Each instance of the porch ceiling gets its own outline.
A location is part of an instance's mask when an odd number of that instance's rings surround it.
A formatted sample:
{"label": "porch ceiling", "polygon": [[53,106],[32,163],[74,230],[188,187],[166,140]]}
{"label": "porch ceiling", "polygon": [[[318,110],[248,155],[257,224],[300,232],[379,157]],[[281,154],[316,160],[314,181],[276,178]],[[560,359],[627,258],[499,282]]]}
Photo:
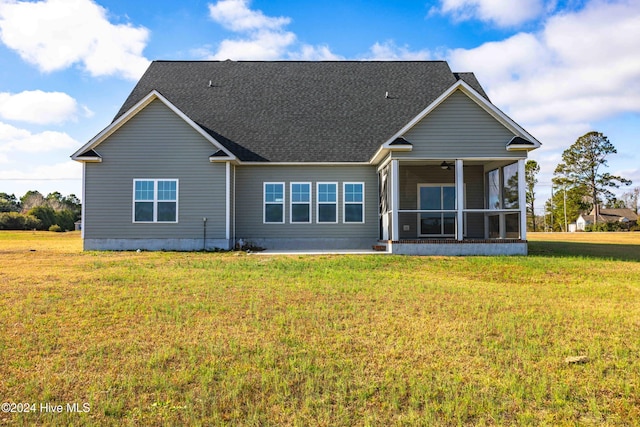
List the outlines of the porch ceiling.
{"label": "porch ceiling", "polygon": [[[515,159],[477,160],[463,160],[463,166],[485,166],[490,165],[493,167],[500,167],[515,163],[519,160],[514,158]],[[426,166],[440,166],[443,161],[450,163],[453,168],[455,165],[455,159],[444,159],[430,160],[399,159],[399,165]]]}

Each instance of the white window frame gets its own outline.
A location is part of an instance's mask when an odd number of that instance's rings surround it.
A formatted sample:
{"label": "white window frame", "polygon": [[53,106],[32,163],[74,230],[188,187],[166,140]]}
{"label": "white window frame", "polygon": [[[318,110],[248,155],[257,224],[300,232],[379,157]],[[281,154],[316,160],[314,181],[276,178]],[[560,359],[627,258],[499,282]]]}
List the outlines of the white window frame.
{"label": "white window frame", "polygon": [[[285,211],[286,191],[286,187],[284,182],[263,182],[263,224],[285,224]],[[266,191],[267,185],[282,185],[282,190],[283,196],[281,202],[266,202]],[[269,204],[278,204],[282,205],[282,217],[280,222],[266,221],[266,206]]]}
{"label": "white window frame", "polygon": [[[340,221],[338,219],[339,217],[338,207],[339,193],[338,195],[339,189],[338,182],[316,182],[316,224],[336,224]],[[320,185],[326,185],[326,184],[335,186],[336,195],[335,202],[320,202]],[[335,205],[336,212],[335,217],[335,221],[320,221],[320,205],[331,205],[331,204]]]}
{"label": "white window frame", "polygon": [[[365,182],[343,182],[343,196],[342,201],[343,199],[343,223],[350,224],[365,224]],[[346,199],[347,194],[346,189],[347,185],[362,185],[362,202],[347,202]],[[353,205],[361,205],[362,213],[362,221],[346,221],[346,204]]]}
{"label": "white window frame", "polygon": [[[179,180],[172,178],[161,178],[157,179],[145,178],[137,178],[133,179],[132,204],[132,223],[140,224],[143,223],[154,223],[173,224],[179,222]],[[158,182],[162,181],[176,182],[176,196],[175,200],[176,208],[176,217],[175,221],[158,221],[158,202],[170,202],[173,200],[158,200]],[[153,221],[136,221],[135,214],[135,210],[136,202],[153,202]],[[153,200],[136,200],[136,182],[154,182]]]}
{"label": "white window frame", "polygon": [[[312,209],[311,209],[313,197],[312,190],[312,182],[290,182],[290,189],[289,212],[289,219],[291,224],[308,224],[312,223]],[[294,202],[294,195],[293,186],[295,185],[307,185],[309,190],[309,198],[308,202]],[[296,205],[304,205],[304,204],[308,205],[308,221],[294,221],[293,216],[293,206]]]}

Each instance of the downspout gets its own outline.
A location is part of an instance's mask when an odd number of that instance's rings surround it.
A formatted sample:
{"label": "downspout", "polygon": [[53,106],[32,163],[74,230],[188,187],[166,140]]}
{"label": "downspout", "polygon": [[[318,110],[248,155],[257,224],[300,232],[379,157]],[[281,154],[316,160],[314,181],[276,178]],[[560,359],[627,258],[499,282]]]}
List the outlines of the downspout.
{"label": "downspout", "polygon": [[227,249],[232,249],[230,240],[231,238],[231,173],[231,166],[230,162],[226,162],[225,165],[225,238],[227,242]]}
{"label": "downspout", "polygon": [[207,218],[205,217],[203,217],[203,251],[206,251],[206,230]]}
{"label": "downspout", "polygon": [[82,162],[82,179],[81,198],[82,196],[81,205],[81,237],[83,240],[83,248],[84,246],[85,228],[86,208],[85,210],[86,204],[86,184],[85,186],[86,178],[86,162]]}
{"label": "downspout", "polygon": [[233,208],[232,213],[233,211],[232,222],[232,236],[231,249],[235,248],[236,242],[236,165],[233,165],[233,195],[232,193],[233,198],[232,203],[233,201]]}

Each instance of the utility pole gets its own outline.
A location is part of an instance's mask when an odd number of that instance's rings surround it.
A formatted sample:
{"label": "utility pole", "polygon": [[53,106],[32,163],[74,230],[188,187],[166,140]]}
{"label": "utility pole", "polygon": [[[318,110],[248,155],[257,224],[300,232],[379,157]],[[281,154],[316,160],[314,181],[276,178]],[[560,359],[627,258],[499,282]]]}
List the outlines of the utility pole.
{"label": "utility pole", "polygon": [[551,196],[550,209],[551,207],[550,216],[550,224],[551,232],[553,232],[553,220],[554,212],[553,207],[554,189],[553,184],[551,187]]}
{"label": "utility pole", "polygon": [[566,184],[563,188],[564,194],[564,212],[565,232],[568,232],[567,216],[566,203]]}

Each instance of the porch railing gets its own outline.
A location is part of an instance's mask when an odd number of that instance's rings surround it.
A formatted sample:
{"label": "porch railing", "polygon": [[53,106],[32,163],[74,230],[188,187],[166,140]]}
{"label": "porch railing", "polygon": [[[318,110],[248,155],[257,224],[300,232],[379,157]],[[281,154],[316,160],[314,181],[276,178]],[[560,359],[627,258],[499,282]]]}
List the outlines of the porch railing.
{"label": "porch railing", "polygon": [[[520,209],[462,209],[462,224],[464,238],[497,239],[521,239],[520,220]],[[398,225],[399,239],[442,238],[456,238],[458,227],[458,210],[434,210],[400,209],[398,213]],[[383,236],[385,226],[389,227],[387,235],[391,239],[391,227],[393,219],[393,212],[389,211],[382,215],[387,218],[383,223]]]}

